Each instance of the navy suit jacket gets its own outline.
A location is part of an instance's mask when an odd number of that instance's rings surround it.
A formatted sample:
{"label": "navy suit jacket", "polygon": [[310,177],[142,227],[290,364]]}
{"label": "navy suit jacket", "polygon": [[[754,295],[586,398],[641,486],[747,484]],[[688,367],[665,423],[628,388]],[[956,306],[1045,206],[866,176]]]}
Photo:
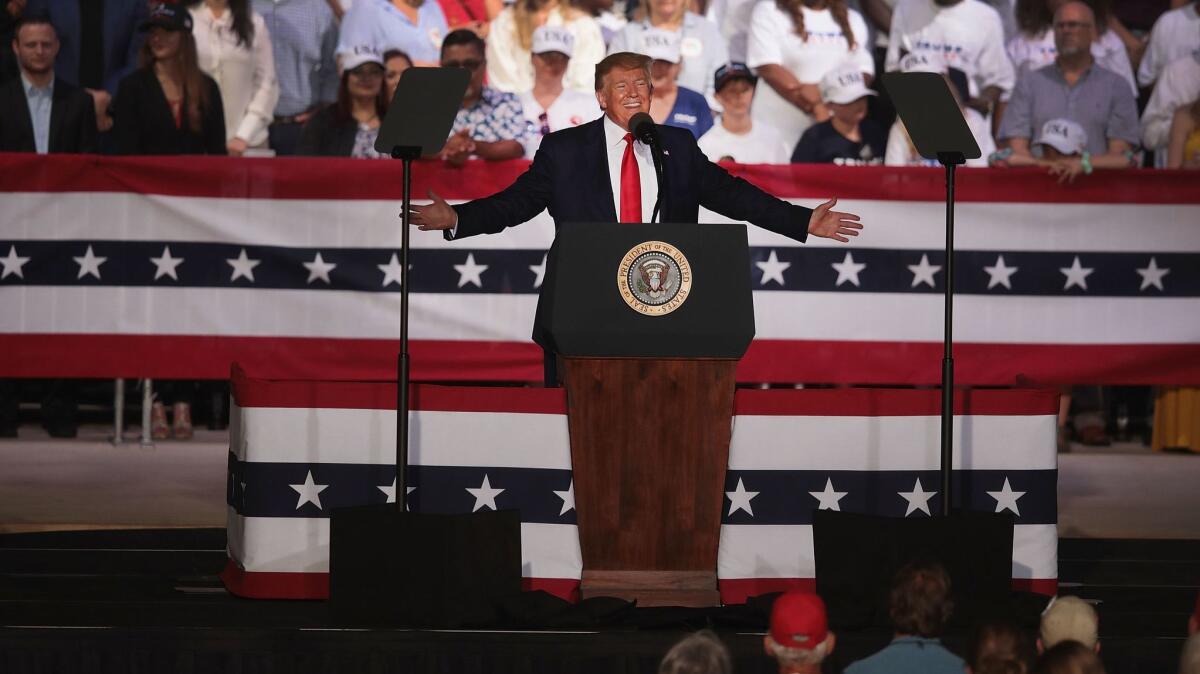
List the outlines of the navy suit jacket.
{"label": "navy suit jacket", "polygon": [[[606,150],[602,119],[546,135],[528,169],[511,186],[492,196],[453,206],[459,217],[453,240],[480,234],[493,234],[526,222],[548,207],[557,229],[567,223],[617,222]],[[706,158],[689,130],[657,125],[665,152],[661,222],[696,223],[700,205],[733,219],[748,222],[802,242],[806,239],[811,210],[779,200],[740,178],[736,178]]]}
{"label": "navy suit jacket", "polygon": [[[84,91],[56,77],[53,85],[49,132],[48,153],[96,153],[97,132],[93,99]],[[36,152],[36,143],[23,82],[19,76],[0,86],[0,152]]]}
{"label": "navy suit jacket", "polygon": [[[114,96],[119,82],[137,67],[137,59],[144,37],[137,29],[148,16],[148,0],[104,0],[102,33],[104,62],[103,69],[103,88]],[[82,27],[78,0],[29,0],[25,12],[29,16],[44,14],[48,16],[55,28],[60,42],[60,49],[55,64],[56,76],[70,82],[79,82],[79,73]]]}

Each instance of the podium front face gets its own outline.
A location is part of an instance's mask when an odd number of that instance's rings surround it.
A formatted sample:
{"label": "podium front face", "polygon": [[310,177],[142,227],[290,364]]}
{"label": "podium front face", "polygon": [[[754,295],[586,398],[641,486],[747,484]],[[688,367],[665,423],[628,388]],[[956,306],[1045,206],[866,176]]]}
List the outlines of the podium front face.
{"label": "podium front face", "polygon": [[754,334],[748,251],[745,227],[726,225],[568,225],[561,229],[548,259],[545,287],[539,302],[535,340],[563,357],[578,519],[584,568],[583,596],[610,595],[636,599],[644,605],[716,605],[717,601],[716,568],[724,480],[732,422],[735,368]]}

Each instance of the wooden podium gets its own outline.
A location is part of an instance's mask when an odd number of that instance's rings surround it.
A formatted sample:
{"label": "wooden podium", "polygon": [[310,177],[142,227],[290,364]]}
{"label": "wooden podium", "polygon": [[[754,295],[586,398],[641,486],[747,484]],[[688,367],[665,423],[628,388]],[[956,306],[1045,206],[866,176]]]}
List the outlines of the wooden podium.
{"label": "wooden podium", "polygon": [[534,339],[560,356],[567,394],[576,508],[583,559],[583,595],[633,598],[643,605],[717,605],[716,565],[732,417],[736,365],[754,334],[746,228],[727,225],[602,225],[564,226],[549,254],[545,285],[539,304]]}

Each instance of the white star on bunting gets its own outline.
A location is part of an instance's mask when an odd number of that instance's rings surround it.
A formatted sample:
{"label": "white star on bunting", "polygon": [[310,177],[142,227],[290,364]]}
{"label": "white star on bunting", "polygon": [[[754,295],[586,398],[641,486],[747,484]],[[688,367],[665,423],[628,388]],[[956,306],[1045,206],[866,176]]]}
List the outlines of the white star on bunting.
{"label": "white star on bunting", "polygon": [[382,283],[382,287],[386,287],[393,282],[399,286],[401,283],[401,274],[403,267],[399,261],[396,254],[392,253],[390,261],[386,264],[381,264],[377,265],[378,269],[384,273],[384,278]]}
{"label": "white star on bunting", "polygon": [[[395,477],[390,485],[377,486],[378,489],[385,494],[387,503],[395,503],[396,499],[396,486],[397,480]],[[406,495],[412,493],[417,488],[409,486],[410,487],[406,487]]]}
{"label": "white star on bunting", "polygon": [[781,286],[785,286],[785,282],[783,272],[789,268],[792,263],[779,261],[776,250],[772,249],[769,254],[768,259],[765,261],[755,263],[758,268],[762,270],[762,276],[760,280],[760,285],[765,285],[770,281],[775,281]]}
{"label": "white star on bunting", "polygon": [[88,275],[92,275],[99,279],[101,278],[99,268],[107,259],[106,257],[96,257],[90,244],[83,257],[73,257],[74,261],[80,266],[77,279],[81,279]]}
{"label": "white star on bunting", "polygon": [[1147,267],[1137,269],[1137,273],[1142,277],[1142,282],[1139,290],[1145,290],[1152,285],[1160,290],[1164,290],[1162,279],[1166,275],[1171,272],[1169,268],[1158,268],[1155,257],[1152,257]]}
{"label": "white star on bunting", "polygon": [[10,249],[6,258],[0,258],[0,262],[3,266],[3,271],[0,275],[0,279],[6,278],[10,275],[14,274],[18,277],[23,279],[23,265],[27,263],[31,258],[18,256],[15,250],[15,246],[10,245]]}
{"label": "white star on bunting", "polygon": [[1010,267],[1006,266],[1003,256],[999,255],[995,265],[984,267],[985,272],[989,274],[990,278],[987,288],[990,289],[997,285],[1001,285],[1010,290],[1012,289],[1011,280],[1012,275],[1018,271],[1019,267]]}
{"label": "white star on bunting", "polygon": [[323,509],[319,496],[320,493],[326,489],[329,485],[320,485],[315,483],[312,474],[311,470],[308,470],[305,483],[288,485],[300,495],[296,507],[297,510],[307,503],[312,503],[319,509]]}
{"label": "white star on bunting", "polygon": [[459,273],[460,277],[457,287],[461,288],[469,282],[477,287],[482,288],[481,274],[488,269],[488,265],[479,265],[474,261],[473,253],[469,253],[465,263],[460,265],[453,265],[455,270]]}
{"label": "white star on bunting", "polygon": [[942,266],[931,265],[928,260],[927,254],[923,254],[919,264],[915,265],[907,265],[907,267],[914,276],[911,286],[915,288],[920,284],[925,283],[931,287],[935,287],[934,275],[941,270]]}
{"label": "white star on bunting", "polygon": [[753,492],[745,490],[742,479],[739,477],[735,490],[730,492],[726,492],[726,496],[730,499],[731,505],[727,515],[731,515],[738,510],[743,510],[753,517],[754,515],[751,505],[751,500],[761,492]]}
{"label": "white star on bunting", "polygon": [[932,516],[931,512],[928,505],[929,501],[937,492],[933,491],[926,492],[918,476],[912,491],[908,492],[898,492],[898,495],[907,501],[906,517],[918,510],[922,511],[927,515]]}
{"label": "white star on bunting", "polygon": [[811,496],[817,499],[819,503],[818,510],[827,510],[840,511],[840,500],[849,492],[838,492],[834,490],[830,477],[828,479],[823,492],[809,492]]}
{"label": "white star on bunting", "polygon": [[497,496],[505,491],[505,489],[493,488],[490,484],[488,475],[485,473],[482,484],[479,488],[465,488],[475,499],[475,503],[471,512],[475,512],[486,506],[494,511],[498,509],[495,500]]}
{"label": "white star on bunting", "polygon": [[553,493],[563,501],[560,511],[560,516],[565,515],[565,513],[575,508],[575,497],[573,487],[573,479],[569,485],[568,490],[564,491],[553,491]]}
{"label": "white star on bunting", "polygon": [[1008,510],[1019,516],[1021,515],[1016,501],[1027,492],[1017,492],[1012,490],[1008,479],[1006,476],[1001,490],[996,492],[990,491],[986,493],[997,501],[995,510],[996,514]]}
{"label": "white star on bunting", "polygon": [[319,279],[329,286],[331,282],[329,274],[338,265],[334,263],[328,263],[324,261],[320,252],[317,252],[313,261],[309,262],[302,262],[303,266],[310,272],[306,282],[310,284],[315,280]]}
{"label": "white star on bunting", "polygon": [[542,262],[538,265],[530,265],[528,269],[535,274],[535,279],[533,285],[535,289],[541,287],[543,283],[547,265],[548,254],[543,256]]}
{"label": "white star on bunting", "polygon": [[1087,290],[1086,278],[1094,271],[1094,268],[1082,268],[1079,256],[1075,256],[1071,267],[1067,268],[1060,268],[1060,272],[1066,276],[1066,281],[1064,286],[1064,290],[1070,289],[1073,286],[1077,286],[1084,290]]}
{"label": "white star on bunting", "polygon": [[148,259],[155,265],[156,269],[154,281],[164,276],[168,276],[178,282],[177,268],[184,260],[184,258],[173,258],[168,245],[164,247],[161,257],[152,257]]}
{"label": "white star on bunting", "polygon": [[261,260],[248,258],[246,250],[242,248],[237,258],[226,259],[227,263],[232,267],[231,283],[241,277],[245,278],[251,282],[255,282],[253,269],[261,263]]}
{"label": "white star on bunting", "polygon": [[853,258],[851,252],[847,251],[842,263],[832,263],[832,267],[838,272],[838,277],[834,287],[839,286],[846,282],[851,282],[854,286],[859,287],[860,283],[858,274],[867,266],[863,263],[856,263]]}

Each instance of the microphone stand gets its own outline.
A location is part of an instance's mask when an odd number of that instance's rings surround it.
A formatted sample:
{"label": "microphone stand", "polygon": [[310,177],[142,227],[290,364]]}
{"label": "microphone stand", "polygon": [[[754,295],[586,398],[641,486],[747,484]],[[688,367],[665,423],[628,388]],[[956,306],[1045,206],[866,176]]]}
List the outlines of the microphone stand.
{"label": "microphone stand", "polygon": [[649,144],[651,151],[658,187],[656,201],[653,209],[652,216],[649,222],[652,224],[657,220],[661,220],[660,215],[660,207],[662,203],[664,188],[664,166],[663,154],[657,139],[652,137]]}

